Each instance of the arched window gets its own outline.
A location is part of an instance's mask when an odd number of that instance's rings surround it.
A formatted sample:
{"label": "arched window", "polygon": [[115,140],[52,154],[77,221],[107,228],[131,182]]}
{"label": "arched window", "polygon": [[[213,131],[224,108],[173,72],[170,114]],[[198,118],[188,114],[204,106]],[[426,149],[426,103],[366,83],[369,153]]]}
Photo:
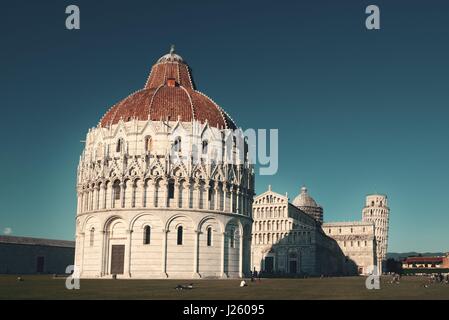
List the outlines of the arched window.
{"label": "arched window", "polygon": [[207,229],[207,245],[208,247],[212,246],[212,229],[213,228],[209,227]]}
{"label": "arched window", "polygon": [[203,141],[202,142],[202,154],[204,155],[208,153],[208,142],[209,141],[205,140]]}
{"label": "arched window", "polygon": [[124,143],[123,139],[121,138],[119,139],[118,140],[116,146],[116,152],[121,152],[123,151]]}
{"label": "arched window", "polygon": [[168,198],[170,199],[174,199],[174,191],[175,187],[174,185],[174,181],[170,180],[168,184]]}
{"label": "arched window", "polygon": [[90,233],[90,237],[89,241],[90,243],[90,247],[93,247],[94,245],[94,238],[95,228],[91,228]]}
{"label": "arched window", "polygon": [[150,152],[148,151],[152,151],[152,137],[150,136],[146,136],[145,139],[145,151]]}
{"label": "arched window", "polygon": [[150,244],[151,240],[151,228],[150,226],[146,226],[144,229],[144,240],[143,244],[147,245]]}
{"label": "arched window", "polygon": [[116,180],[113,185],[114,200],[120,200],[120,182],[117,180]]}
{"label": "arched window", "polygon": [[233,227],[230,231],[230,246],[231,248],[235,248],[235,231]]}
{"label": "arched window", "polygon": [[176,152],[181,152],[181,137],[177,137],[174,142],[173,146],[173,150]]}
{"label": "arched window", "polygon": [[177,245],[183,245],[183,226],[178,226],[177,231]]}

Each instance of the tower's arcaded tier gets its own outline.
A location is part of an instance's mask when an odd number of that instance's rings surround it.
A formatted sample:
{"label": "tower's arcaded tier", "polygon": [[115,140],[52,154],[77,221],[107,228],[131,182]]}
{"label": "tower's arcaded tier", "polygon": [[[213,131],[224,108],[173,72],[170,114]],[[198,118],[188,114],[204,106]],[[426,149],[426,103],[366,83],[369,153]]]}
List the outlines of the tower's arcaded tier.
{"label": "tower's arcaded tier", "polygon": [[388,206],[388,200],[387,195],[373,194],[367,196],[365,206],[363,209],[362,214],[363,220],[366,221],[373,222],[375,226],[375,231],[377,256],[379,267],[385,262],[388,248],[389,215],[390,214],[390,210]]}
{"label": "tower's arcaded tier", "polygon": [[78,207],[76,222],[76,269],[83,278],[107,278],[115,276],[126,278],[171,278],[240,277],[250,272],[251,209],[254,193],[254,171],[247,158],[247,147],[238,136],[233,135],[236,124],[214,101],[195,89],[188,66],[181,57],[172,51],[154,64],[144,88],[132,94],[109,109],[95,128],[90,129],[87,135],[85,148],[80,158],[77,183]]}

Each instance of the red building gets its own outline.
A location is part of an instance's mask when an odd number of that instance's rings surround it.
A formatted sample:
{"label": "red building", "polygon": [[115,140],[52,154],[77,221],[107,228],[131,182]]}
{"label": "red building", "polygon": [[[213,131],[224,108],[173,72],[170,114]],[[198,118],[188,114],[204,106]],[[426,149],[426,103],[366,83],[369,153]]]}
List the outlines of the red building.
{"label": "red building", "polygon": [[449,272],[449,253],[444,256],[426,257],[411,257],[405,258],[402,262],[402,266],[403,270],[407,273],[423,273],[436,272],[440,272],[444,273]]}

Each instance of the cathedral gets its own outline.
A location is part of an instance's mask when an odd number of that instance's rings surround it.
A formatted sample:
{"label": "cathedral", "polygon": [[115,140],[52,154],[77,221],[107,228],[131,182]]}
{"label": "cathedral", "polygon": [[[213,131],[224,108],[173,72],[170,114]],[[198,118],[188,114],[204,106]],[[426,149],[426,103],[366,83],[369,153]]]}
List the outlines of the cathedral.
{"label": "cathedral", "polygon": [[270,186],[267,191],[255,198],[253,209],[252,269],[270,274],[307,275],[366,275],[375,272],[380,273],[385,262],[387,249],[389,217],[388,201],[386,196],[377,194],[367,196],[365,206],[362,210],[362,217],[361,221],[343,222],[323,222],[323,208],[310,196],[306,187],[302,187],[297,197],[290,203],[287,195],[282,195],[272,191]]}
{"label": "cathedral", "polygon": [[249,158],[248,143],[234,121],[221,107],[205,94],[197,90],[188,63],[172,49],[169,53],[161,57],[152,67],[144,87],[115,104],[103,116],[96,127],[89,129],[78,165],[75,259],[75,272],[82,278],[164,279],[169,278],[197,279],[202,278],[241,278],[255,271],[271,274],[310,275],[341,275],[366,274],[385,259],[387,248],[389,211],[386,197],[381,195],[368,196],[362,220],[357,222],[323,223],[323,207],[317,204],[304,186],[291,204],[288,197],[269,190],[255,198],[254,168]]}

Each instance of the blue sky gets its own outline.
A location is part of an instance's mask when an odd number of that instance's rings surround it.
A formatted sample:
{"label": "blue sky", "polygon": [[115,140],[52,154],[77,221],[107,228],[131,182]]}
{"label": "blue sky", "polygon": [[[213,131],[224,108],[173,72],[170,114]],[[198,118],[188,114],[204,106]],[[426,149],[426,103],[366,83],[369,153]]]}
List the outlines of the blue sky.
{"label": "blue sky", "polygon": [[[14,235],[73,239],[76,204],[75,181],[77,164],[87,130],[95,125],[110,106],[143,86],[151,66],[173,43],[192,68],[198,89],[212,97],[244,128],[279,128],[279,172],[274,176],[256,178],[257,193],[263,192],[271,183],[274,190],[295,197],[303,183],[324,208],[326,221],[359,219],[366,194],[376,192],[388,194],[390,200],[391,216],[389,251],[449,251],[447,195],[449,191],[449,108],[449,85],[447,80],[449,68],[449,27],[447,21],[448,4],[441,1],[286,1],[172,1],[164,3],[148,1],[11,1],[1,9],[0,92],[2,116],[0,131],[2,136],[0,200],[0,232],[9,227]],[[367,4],[378,4],[381,11],[381,31],[366,31],[364,24]],[[76,3],[81,9],[81,31],[65,30],[65,6]]]}

